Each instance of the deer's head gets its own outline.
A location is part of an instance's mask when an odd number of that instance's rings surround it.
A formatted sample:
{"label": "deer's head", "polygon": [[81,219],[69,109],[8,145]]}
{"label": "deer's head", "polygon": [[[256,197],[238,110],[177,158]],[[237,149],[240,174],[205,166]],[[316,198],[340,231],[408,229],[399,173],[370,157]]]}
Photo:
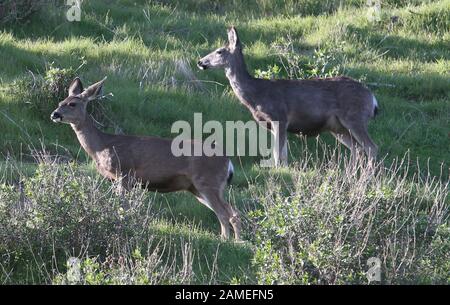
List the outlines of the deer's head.
{"label": "deer's head", "polygon": [[78,124],[86,120],[87,114],[87,106],[88,102],[97,98],[101,93],[103,84],[106,79],[106,77],[102,80],[84,89],[80,79],[77,76],[72,82],[68,90],[68,97],[66,98],[58,104],[58,108],[53,111],[50,117],[54,122],[60,122],[72,124]]}
{"label": "deer's head", "polygon": [[228,44],[222,47],[217,49],[199,60],[197,64],[198,67],[203,70],[209,68],[225,68],[229,67],[232,63],[234,58],[236,54],[241,54],[242,48],[236,29],[232,26],[228,31]]}

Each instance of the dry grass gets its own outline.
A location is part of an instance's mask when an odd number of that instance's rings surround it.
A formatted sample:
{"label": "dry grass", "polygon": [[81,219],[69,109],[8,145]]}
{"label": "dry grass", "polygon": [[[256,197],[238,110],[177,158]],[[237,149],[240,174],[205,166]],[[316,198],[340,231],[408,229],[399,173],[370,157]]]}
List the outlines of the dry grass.
{"label": "dry grass", "polygon": [[381,162],[375,168],[369,165],[360,157],[355,167],[350,166],[337,150],[331,152],[325,148],[322,162],[308,154],[289,173],[289,178],[274,174],[268,181],[268,187],[255,189],[254,198],[259,198],[262,208],[250,213],[255,221],[253,229],[256,236],[256,262],[260,282],[267,284],[357,284],[367,283],[368,260],[373,256],[381,261],[381,282],[387,284],[424,283],[441,284],[450,282],[448,276],[450,268],[449,182],[429,175],[422,175],[417,172],[410,172],[409,160],[406,156],[386,168]]}

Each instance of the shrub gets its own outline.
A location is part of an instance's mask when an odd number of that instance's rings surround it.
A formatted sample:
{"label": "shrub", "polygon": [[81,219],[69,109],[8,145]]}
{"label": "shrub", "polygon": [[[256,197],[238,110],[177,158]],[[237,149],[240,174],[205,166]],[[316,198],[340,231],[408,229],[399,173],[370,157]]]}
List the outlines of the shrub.
{"label": "shrub", "polygon": [[[79,260],[72,258],[68,260],[69,267],[66,273],[57,274],[53,280],[53,284],[113,285],[144,285],[167,284],[188,284],[193,280],[192,265],[192,253],[186,255],[181,268],[176,268],[176,257],[174,257],[171,264],[167,264],[167,258],[162,258],[165,254],[159,246],[154,249],[148,250],[148,255],[144,256],[138,247],[131,253],[117,257],[112,255],[108,256],[102,261],[96,257]],[[192,251],[190,243],[185,243],[183,247]]]}
{"label": "shrub", "polygon": [[258,269],[258,281],[263,284],[367,284],[368,260],[373,257],[381,263],[381,283],[389,284],[450,283],[450,238],[448,181],[444,182],[434,177],[408,173],[408,166],[393,165],[389,168],[378,167],[374,170],[361,163],[355,168],[340,169],[343,161],[332,156],[326,162],[315,162],[311,169],[307,167],[308,157],[292,171],[292,184],[287,185],[279,178],[272,176],[268,186],[256,194],[263,207],[251,213],[255,223],[255,242],[256,248],[255,265]]}
{"label": "shrub", "polygon": [[[0,275],[0,282],[25,283],[67,283],[66,268],[66,260],[72,257],[81,259],[82,277],[77,282],[91,284],[128,283],[185,283],[191,281],[193,276],[190,260],[184,260],[182,265],[170,262],[175,259],[175,255],[163,255],[164,244],[153,242],[149,228],[153,219],[151,199],[144,190],[137,188],[123,195],[116,195],[117,184],[112,184],[97,176],[93,176],[75,164],[58,164],[54,162],[44,162],[39,165],[35,174],[30,178],[25,178],[18,191],[15,187],[0,183],[0,263],[3,269]],[[191,243],[185,242],[182,246],[189,248]],[[126,211],[123,206],[129,207]]]}
{"label": "shrub", "polygon": [[[86,63],[85,59],[82,56],[80,66],[77,68],[70,67],[66,68],[58,67],[53,63],[48,64],[43,72],[35,75],[31,72],[27,75],[16,80],[12,87],[12,93],[16,99],[34,111],[41,117],[48,117],[52,111],[56,108],[59,102],[65,99],[68,95],[68,89],[73,79],[77,76],[79,72]],[[88,107],[88,111],[92,113],[100,127],[108,128],[112,127],[116,133],[123,133],[122,128],[115,122],[110,103],[89,103]],[[113,94],[108,94],[100,98],[107,98]]]}
{"label": "shrub", "polygon": [[[341,74],[345,71],[342,66],[345,60],[342,55],[342,50],[346,42],[340,42],[336,45],[331,44],[321,46],[315,49],[314,50],[311,58],[307,58],[296,50],[295,49],[291,40],[289,39],[281,38],[271,46],[279,57],[279,61],[286,72],[288,77],[292,79],[322,78],[329,77],[333,77]],[[272,67],[269,66],[269,71],[256,71],[256,76],[260,77],[271,78],[278,76],[280,70],[276,64]]]}
{"label": "shrub", "polygon": [[44,6],[54,1],[46,0],[4,0],[0,5],[0,23],[23,22],[27,21],[31,15],[39,10]]}
{"label": "shrub", "polygon": [[13,94],[22,102],[35,111],[42,115],[48,116],[50,113],[60,101],[67,97],[68,88],[72,80],[77,76],[76,74],[79,69],[57,67],[51,62],[42,73],[36,75],[30,72],[27,76],[16,80],[12,88],[14,90]]}
{"label": "shrub", "polygon": [[272,66],[269,65],[266,71],[263,70],[257,69],[255,71],[255,77],[265,79],[272,79],[279,78],[280,71],[280,67],[276,64]]}

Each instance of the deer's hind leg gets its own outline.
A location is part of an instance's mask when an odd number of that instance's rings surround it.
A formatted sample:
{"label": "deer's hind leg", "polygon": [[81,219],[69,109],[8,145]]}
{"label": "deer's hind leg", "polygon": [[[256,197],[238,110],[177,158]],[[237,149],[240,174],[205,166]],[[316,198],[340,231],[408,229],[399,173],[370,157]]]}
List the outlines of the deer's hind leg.
{"label": "deer's hind leg", "polygon": [[351,136],[350,132],[345,130],[342,130],[338,132],[334,131],[331,131],[331,133],[338,141],[349,149],[351,153],[350,158],[350,166],[354,166],[356,162],[356,158],[358,151],[358,147],[359,145],[357,141]]}
{"label": "deer's hind leg", "polygon": [[374,161],[377,155],[378,149],[377,145],[373,142],[368,133],[367,126],[368,125],[361,120],[350,120],[338,118],[340,122],[343,126],[350,134],[351,138],[355,139],[362,148],[369,159],[369,160]]}
{"label": "deer's hind leg", "polygon": [[220,223],[221,229],[221,238],[225,240],[229,238],[230,224],[232,225],[234,232],[235,240],[240,241],[241,223],[239,215],[235,209],[227,202],[223,199],[223,190],[217,189],[213,189],[205,187],[201,187],[199,188],[195,188],[194,194],[199,201],[213,211],[217,217]]}
{"label": "deer's hind leg", "polygon": [[364,129],[356,129],[352,131],[351,132],[353,137],[360,143],[363,148],[365,153],[369,159],[373,161],[376,160],[377,155],[378,151],[378,147],[377,146],[370,137],[368,133],[366,128],[362,128]]}

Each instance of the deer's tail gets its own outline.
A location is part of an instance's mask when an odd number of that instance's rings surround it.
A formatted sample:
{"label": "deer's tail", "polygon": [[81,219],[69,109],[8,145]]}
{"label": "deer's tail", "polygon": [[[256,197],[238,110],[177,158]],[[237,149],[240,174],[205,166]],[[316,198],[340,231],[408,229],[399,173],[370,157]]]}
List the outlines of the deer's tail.
{"label": "deer's tail", "polygon": [[374,117],[378,114],[379,110],[379,106],[377,101],[374,95],[372,95],[373,111],[372,117]]}
{"label": "deer's tail", "polygon": [[232,163],[230,159],[229,161],[228,166],[228,171],[227,184],[230,184],[232,180],[234,173],[234,168]]}

